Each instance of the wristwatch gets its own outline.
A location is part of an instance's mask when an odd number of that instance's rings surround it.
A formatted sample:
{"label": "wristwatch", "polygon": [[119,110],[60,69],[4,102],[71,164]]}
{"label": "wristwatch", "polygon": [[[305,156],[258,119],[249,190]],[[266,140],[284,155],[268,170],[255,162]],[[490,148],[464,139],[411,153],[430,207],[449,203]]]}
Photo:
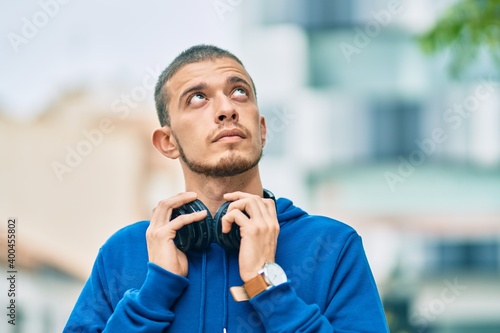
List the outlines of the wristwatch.
{"label": "wristwatch", "polygon": [[249,298],[252,298],[273,286],[277,286],[283,283],[287,282],[287,277],[284,271],[278,264],[271,262],[266,262],[261,270],[258,271],[258,275],[245,283],[243,286]]}

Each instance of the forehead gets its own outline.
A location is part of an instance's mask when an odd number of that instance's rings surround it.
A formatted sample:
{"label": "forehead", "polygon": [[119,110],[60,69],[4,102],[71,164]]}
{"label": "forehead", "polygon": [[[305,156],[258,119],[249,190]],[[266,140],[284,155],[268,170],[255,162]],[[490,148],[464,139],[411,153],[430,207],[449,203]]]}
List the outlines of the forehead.
{"label": "forehead", "polygon": [[251,81],[250,76],[243,67],[243,66],[233,59],[226,57],[210,60],[206,60],[199,62],[187,64],[178,70],[168,81],[166,85],[167,91],[170,98],[175,100],[182,91],[184,89],[188,87],[202,82],[208,85],[223,82],[225,82],[227,77],[232,76],[240,76],[250,83]]}

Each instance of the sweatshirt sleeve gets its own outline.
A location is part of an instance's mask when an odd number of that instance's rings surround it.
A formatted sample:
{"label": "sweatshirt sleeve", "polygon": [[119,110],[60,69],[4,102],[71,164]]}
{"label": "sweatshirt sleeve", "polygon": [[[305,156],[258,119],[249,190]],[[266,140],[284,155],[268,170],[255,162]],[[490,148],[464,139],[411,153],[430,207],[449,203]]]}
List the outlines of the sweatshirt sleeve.
{"label": "sweatshirt sleeve", "polygon": [[[273,332],[306,332],[327,333],[369,332],[389,332],[377,288],[368,263],[359,235],[352,233],[346,241],[336,261],[331,263],[335,268],[334,273],[330,280],[330,286],[318,286],[318,288],[324,289],[328,296],[327,307],[322,311],[317,304],[306,304],[297,294],[290,282],[271,288],[251,299],[250,302],[259,315],[268,333]],[[321,265],[328,265],[328,262],[322,262]]]}
{"label": "sweatshirt sleeve", "polygon": [[[145,281],[140,289],[131,289],[126,291],[114,310],[108,296],[109,291],[103,273],[102,258],[99,254],[90,277],[85,285],[62,333],[83,332],[87,333],[108,332],[164,332],[170,325],[174,318],[174,314],[170,309],[172,305],[181,295],[188,284],[188,279],[171,273],[152,263],[148,263],[148,269]],[[158,293],[158,286],[162,285],[162,293]]]}

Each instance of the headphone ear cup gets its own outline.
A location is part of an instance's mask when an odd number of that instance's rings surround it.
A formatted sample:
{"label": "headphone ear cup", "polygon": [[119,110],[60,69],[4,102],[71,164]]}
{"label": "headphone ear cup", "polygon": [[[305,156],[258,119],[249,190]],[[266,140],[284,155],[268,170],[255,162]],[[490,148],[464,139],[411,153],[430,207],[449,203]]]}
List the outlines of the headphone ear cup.
{"label": "headphone ear cup", "polygon": [[273,193],[270,191],[266,189],[263,189],[263,197],[268,199],[272,199],[276,205],[276,199]]}
{"label": "headphone ear cup", "polygon": [[178,208],[172,210],[171,220],[181,215],[188,214],[204,210],[207,210],[207,214],[206,218],[200,221],[194,222],[184,226],[176,232],[174,242],[179,249],[184,252],[191,250],[198,250],[198,251],[206,249],[212,243],[214,238],[213,234],[213,230],[211,226],[212,222],[212,218],[209,211],[203,203],[199,200],[195,200]]}
{"label": "headphone ear cup", "polygon": [[232,223],[231,230],[225,235],[222,231],[222,218],[227,212],[228,207],[230,204],[230,202],[225,202],[217,211],[214,217],[214,238],[215,242],[225,250],[234,251],[238,251],[240,246],[241,237],[239,227],[236,223]]}

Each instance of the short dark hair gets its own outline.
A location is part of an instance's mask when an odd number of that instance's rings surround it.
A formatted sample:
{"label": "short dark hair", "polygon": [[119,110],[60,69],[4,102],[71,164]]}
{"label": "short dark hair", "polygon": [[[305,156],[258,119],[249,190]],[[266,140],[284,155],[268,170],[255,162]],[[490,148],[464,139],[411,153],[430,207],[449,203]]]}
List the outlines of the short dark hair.
{"label": "short dark hair", "polygon": [[[164,91],[164,86],[176,72],[186,65],[203,61],[227,57],[237,61],[240,65],[244,67],[242,62],[235,55],[228,51],[212,45],[199,44],[191,47],[185,50],[178,55],[159,76],[155,89],[155,102],[159,120],[162,127],[166,125],[170,126],[170,118],[168,110],[168,105],[169,99],[168,92]],[[250,78],[255,96],[256,94],[256,90],[252,79]]]}

